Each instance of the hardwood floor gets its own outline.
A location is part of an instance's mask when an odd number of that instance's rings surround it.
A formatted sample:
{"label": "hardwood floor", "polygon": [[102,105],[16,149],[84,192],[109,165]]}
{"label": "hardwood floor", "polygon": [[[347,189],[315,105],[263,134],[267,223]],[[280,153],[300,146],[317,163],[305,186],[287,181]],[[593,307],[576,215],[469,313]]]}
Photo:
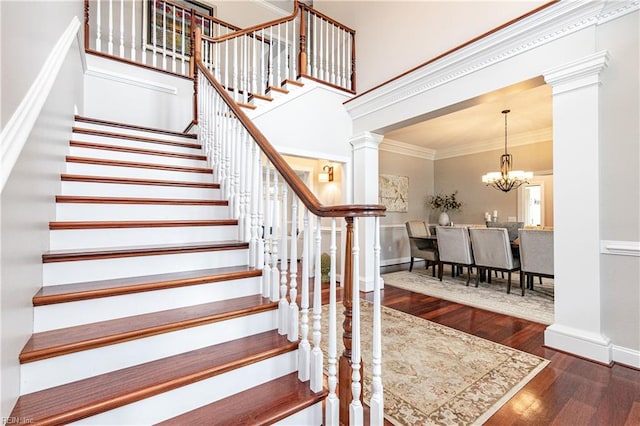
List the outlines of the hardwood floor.
{"label": "hardwood floor", "polygon": [[[484,424],[489,425],[591,425],[624,426],[640,425],[640,371],[616,364],[611,367],[585,360],[544,346],[544,325],[451,302],[386,285],[381,298],[383,305],[489,340],[548,359],[551,363],[544,369]],[[373,301],[373,293],[366,293],[363,298]]]}

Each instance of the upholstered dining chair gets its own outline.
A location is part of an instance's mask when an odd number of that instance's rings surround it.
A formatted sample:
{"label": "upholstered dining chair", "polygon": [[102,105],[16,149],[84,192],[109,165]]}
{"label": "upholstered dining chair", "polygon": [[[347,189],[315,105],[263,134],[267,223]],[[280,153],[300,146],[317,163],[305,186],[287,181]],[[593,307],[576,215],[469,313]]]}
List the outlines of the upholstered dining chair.
{"label": "upholstered dining chair", "polygon": [[552,230],[531,230],[523,229],[519,231],[519,247],[521,267],[520,278],[520,284],[524,294],[525,282],[526,279],[526,287],[533,289],[533,276],[554,278],[554,242]]}
{"label": "upholstered dining chair", "polygon": [[[508,273],[507,280],[508,280],[507,293],[510,293],[512,281],[511,278],[511,273],[520,269],[520,261],[513,256],[508,232],[506,228],[470,228],[469,230],[475,263],[478,268],[483,270],[487,269],[489,276],[492,270],[502,271]],[[480,270],[476,278],[476,284],[479,280]],[[524,295],[524,287],[522,287],[522,295]]]}
{"label": "upholstered dining chair", "polygon": [[518,236],[518,230],[524,227],[524,222],[486,222],[487,228],[503,228],[507,229],[510,241],[514,241]]}
{"label": "upholstered dining chair", "polygon": [[432,265],[432,274],[434,277],[439,263],[438,250],[435,245],[433,240],[429,240],[426,238],[431,236],[428,225],[423,221],[409,221],[405,223],[408,235],[411,259],[409,272],[412,271],[415,258],[424,259],[427,270]]}
{"label": "upholstered dining chair", "polygon": [[[441,282],[443,278],[443,269],[442,264],[450,264],[453,270],[458,266],[467,266],[467,279],[466,284],[469,285],[470,279],[471,269],[474,264],[474,260],[469,237],[469,232],[466,227],[455,227],[437,226],[436,233],[440,263],[439,272],[439,278]],[[476,281],[476,287],[479,285]]]}

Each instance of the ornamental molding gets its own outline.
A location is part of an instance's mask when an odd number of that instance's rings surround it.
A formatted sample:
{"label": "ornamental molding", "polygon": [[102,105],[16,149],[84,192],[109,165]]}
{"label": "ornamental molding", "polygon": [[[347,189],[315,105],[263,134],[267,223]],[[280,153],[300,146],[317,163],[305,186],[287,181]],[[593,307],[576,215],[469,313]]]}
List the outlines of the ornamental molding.
{"label": "ornamental molding", "polygon": [[474,42],[412,72],[389,82],[372,91],[356,97],[346,102],[345,106],[354,121],[383,109],[463,77],[574,33],[592,26],[596,26],[640,9],[640,0],[627,0],[615,2],[608,2],[604,0],[590,1],[561,1]]}
{"label": "ornamental molding", "polygon": [[428,160],[436,160],[436,151],[432,149],[420,147],[415,145],[393,140],[388,138],[385,138],[379,147],[380,151],[384,151]]}

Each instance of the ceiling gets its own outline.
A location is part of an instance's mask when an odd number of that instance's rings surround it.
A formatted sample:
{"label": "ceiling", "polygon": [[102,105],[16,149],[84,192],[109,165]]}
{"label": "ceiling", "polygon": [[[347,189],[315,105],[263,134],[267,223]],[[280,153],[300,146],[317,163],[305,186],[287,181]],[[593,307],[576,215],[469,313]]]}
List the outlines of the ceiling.
{"label": "ceiling", "polygon": [[552,134],[552,95],[550,85],[538,84],[533,87],[514,87],[487,94],[459,105],[454,112],[444,111],[434,117],[428,117],[421,121],[398,128],[391,129],[384,133],[385,142],[392,143],[397,142],[416,146],[425,152],[429,152],[437,159],[496,149],[502,149],[504,145],[504,115],[500,112],[508,108],[511,112],[507,115],[508,125],[508,146],[514,146],[551,140]]}

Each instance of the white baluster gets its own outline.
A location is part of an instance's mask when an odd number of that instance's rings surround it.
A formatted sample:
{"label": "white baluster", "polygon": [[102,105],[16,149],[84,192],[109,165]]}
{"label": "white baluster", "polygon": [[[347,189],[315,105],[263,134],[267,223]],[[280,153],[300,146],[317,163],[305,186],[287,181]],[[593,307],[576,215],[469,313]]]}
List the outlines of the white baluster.
{"label": "white baluster", "polygon": [[313,75],[312,66],[312,58],[314,51],[311,47],[311,42],[310,35],[313,35],[314,40],[316,35],[311,33],[312,18],[310,13],[305,9],[305,17],[307,20],[307,26],[306,24],[307,31],[306,38],[307,60],[307,72],[311,75]]}
{"label": "white baluster", "polygon": [[270,254],[271,246],[271,215],[272,211],[271,200],[270,175],[270,166],[267,161],[265,168],[264,191],[265,202],[264,203],[264,226],[263,230],[264,240],[264,255],[263,278],[263,284],[262,293],[263,297],[271,298],[271,252]]}
{"label": "white baluster", "polygon": [[249,77],[248,70],[249,72],[248,61],[248,57],[249,59],[247,45],[248,38],[246,35],[242,37],[242,62],[241,60],[242,68],[242,78],[243,100],[244,103],[248,103],[248,98],[250,89],[249,86]]}
{"label": "white baluster", "polygon": [[269,78],[268,79],[268,83],[270,87],[274,87],[273,64],[275,58],[273,43],[273,26],[269,26],[269,55],[270,59],[268,62],[268,68],[269,66],[268,74]]}
{"label": "white baluster", "polygon": [[250,266],[261,269],[262,265],[261,260],[262,247],[258,248],[258,228],[259,214],[261,195],[261,167],[260,163],[261,159],[260,151],[255,143],[249,140],[252,149],[251,154],[252,159],[250,167],[252,178],[251,177],[250,206],[251,213],[250,222]]}
{"label": "white baluster", "polygon": [[253,93],[257,93],[264,94],[264,92],[259,92],[259,89],[257,79],[257,44],[256,46],[257,40],[257,33],[253,32],[251,35],[252,44],[251,42],[251,63],[252,61],[251,70],[251,87]]}
{"label": "white baluster", "polygon": [[186,39],[191,36],[186,33],[186,22],[187,18],[186,14],[186,10],[182,9],[181,32],[181,74],[186,76],[186,61],[185,63],[186,55],[185,49],[186,47]]}
{"label": "white baluster", "polygon": [[318,19],[316,15],[312,15],[313,23],[313,69],[312,76],[317,78],[318,74],[318,37],[318,27],[317,23]]}
{"label": "white baluster", "polygon": [[309,221],[309,213],[308,209],[304,208],[303,223],[303,241],[302,264],[301,293],[300,319],[301,325],[301,338],[298,350],[299,355],[298,362],[298,376],[300,381],[307,381],[310,377],[310,353],[311,349],[308,337],[309,326],[308,325],[309,320],[308,316],[309,310],[309,275],[310,245],[311,241]]}
{"label": "white baluster", "polygon": [[152,9],[152,63],[153,67],[157,67],[157,13],[156,2],[157,1],[153,0],[150,5]]}
{"label": "white baluster", "polygon": [[278,191],[278,175],[276,170],[274,168],[273,177],[273,194],[274,194],[272,206],[273,210],[272,215],[272,238],[271,242],[272,250],[272,265],[271,270],[272,274],[271,279],[271,301],[275,302],[279,300],[280,290],[279,286],[280,276],[280,272],[278,268],[278,237],[277,230],[278,232],[279,214]]}
{"label": "white baluster", "polygon": [[[262,152],[254,141],[253,144],[255,152],[255,163],[254,168],[258,178],[258,188],[255,196],[253,197],[257,199],[257,220],[255,230],[257,238],[256,255],[255,267],[262,270],[265,263],[265,253],[266,251],[264,239],[264,235],[262,231],[264,228],[264,219],[263,214],[264,208],[263,203],[264,199],[263,192],[264,194],[262,167]],[[263,277],[265,274],[263,271]]]}
{"label": "white baluster", "polygon": [[163,46],[162,51],[162,69],[165,70],[167,69],[167,42],[166,38],[167,26],[166,5],[166,1],[162,3],[163,8],[162,13],[163,18],[162,21],[162,42]]}
{"label": "white baluster", "polygon": [[352,52],[352,48],[353,38],[348,33],[347,38],[347,50],[346,73],[346,77],[345,75],[346,82],[345,86],[349,89],[353,88],[352,87],[352,82],[351,77],[352,71],[352,58],[351,56]]}
{"label": "white baluster", "polygon": [[97,0],[96,7],[96,51],[101,52],[101,4],[100,0]]}
{"label": "white baluster", "polygon": [[384,424],[384,411],[383,388],[382,380],[381,376],[382,372],[382,356],[381,341],[382,337],[381,330],[381,284],[380,282],[381,278],[379,273],[380,269],[380,222],[379,217],[374,217],[374,263],[373,267],[374,281],[373,326],[372,361],[372,382],[370,406],[370,419],[371,424]]}
{"label": "white baluster", "polygon": [[240,218],[241,189],[240,180],[241,155],[242,143],[242,132],[244,129],[238,119],[234,120],[235,127],[234,128],[234,144],[232,154],[232,163],[234,192],[233,211],[234,218]]}
{"label": "white baluster", "polygon": [[294,341],[298,340],[299,332],[299,308],[297,304],[297,270],[298,266],[297,249],[298,222],[297,211],[298,200],[296,195],[292,190],[291,195],[291,223],[290,264],[289,272],[290,270],[290,300],[288,316],[289,320],[288,341]]}
{"label": "white baluster", "polygon": [[289,60],[290,57],[289,52],[289,27],[288,22],[283,23],[285,27],[284,50],[285,57],[284,60],[284,79],[289,79],[290,77],[289,71],[290,73]]}
{"label": "white baluster", "polygon": [[176,40],[177,36],[176,27],[176,6],[172,4],[172,38],[171,42],[172,46],[172,72],[176,72],[177,61],[176,52]]}
{"label": "white baluster", "polygon": [[330,255],[330,282],[328,338],[328,381],[329,393],[325,402],[325,423],[329,426],[339,426],[339,407],[340,403],[336,393],[337,383],[337,332],[336,328],[337,322],[336,272],[336,253],[337,249],[336,242],[336,219],[332,218],[331,226]]}
{"label": "white baluster", "polygon": [[239,240],[244,242],[248,241],[248,234],[246,231],[247,222],[246,211],[246,190],[245,185],[247,173],[249,170],[247,167],[247,159],[246,150],[247,134],[243,126],[238,129],[240,133],[238,143],[239,143],[238,164],[237,170],[245,172],[238,173],[239,186],[238,184],[238,220]]}
{"label": "white baluster", "polygon": [[278,87],[282,87],[283,75],[282,71],[281,54],[281,24],[277,24],[277,65],[276,84]]}
{"label": "white baluster", "polygon": [[227,92],[229,91],[229,45],[230,41],[225,41],[221,43],[221,44],[224,49],[225,60],[224,61],[224,87]]}
{"label": "white baluster", "polygon": [[120,5],[120,39],[119,54],[120,58],[124,58],[124,0],[121,0]]}
{"label": "white baluster", "polygon": [[109,0],[109,24],[108,29],[109,27],[108,40],[108,51],[109,55],[113,55],[113,0]]}
{"label": "white baluster", "polygon": [[284,335],[288,334],[288,321],[287,278],[288,243],[287,226],[288,209],[287,200],[287,186],[283,179],[282,188],[282,199],[280,237],[281,237],[280,250],[280,270],[281,274],[280,281],[280,289],[279,316],[278,329],[280,334]]}
{"label": "white baluster", "polygon": [[352,351],[351,356],[352,378],[351,391],[352,389],[352,399],[349,409],[349,421],[350,425],[361,425],[363,422],[363,408],[360,400],[361,388],[361,384],[360,363],[361,359],[360,336],[360,309],[359,286],[359,245],[358,218],[354,218],[353,225],[353,232],[354,234],[352,255],[353,259],[352,264],[352,268],[353,272],[352,277],[353,286],[352,311]]}
{"label": "white baluster", "polygon": [[336,26],[333,24],[331,24],[331,83],[335,84],[336,82],[336,71],[335,50],[335,30]]}
{"label": "white baluster", "polygon": [[319,73],[318,78],[324,80],[324,62],[325,64],[324,50],[323,29],[323,19],[320,18],[319,29],[319,66]]}
{"label": "white baluster", "polygon": [[260,93],[265,94],[267,90],[266,83],[266,79],[265,58],[265,42],[264,27],[261,31],[260,44],[261,48],[260,55],[260,73],[259,75]]}
{"label": "white baluster", "polygon": [[[241,176],[244,176],[243,191],[244,221],[245,225],[244,232],[245,237],[244,241],[250,243],[251,237],[252,208],[250,199],[251,193],[251,187],[252,183],[250,178],[253,170],[252,165],[252,161],[253,157],[251,149],[251,139],[247,129],[243,130],[245,136],[244,139],[244,160],[243,162],[244,166]],[[255,257],[255,251],[251,252]],[[255,268],[255,262],[251,265]]]}
{"label": "white baluster", "polygon": [[310,389],[314,392],[319,392],[323,386],[323,354],[320,348],[321,336],[321,311],[322,307],[321,294],[321,264],[320,260],[321,252],[321,225],[320,218],[316,216],[315,241],[315,270],[313,296],[313,347],[311,355],[310,384]]}
{"label": "white baluster", "polygon": [[135,21],[136,23],[136,17],[135,13],[136,9],[136,3],[137,2],[133,1],[131,3],[132,7],[131,12],[131,60],[134,61],[136,60],[136,44],[135,40],[136,30]]}

